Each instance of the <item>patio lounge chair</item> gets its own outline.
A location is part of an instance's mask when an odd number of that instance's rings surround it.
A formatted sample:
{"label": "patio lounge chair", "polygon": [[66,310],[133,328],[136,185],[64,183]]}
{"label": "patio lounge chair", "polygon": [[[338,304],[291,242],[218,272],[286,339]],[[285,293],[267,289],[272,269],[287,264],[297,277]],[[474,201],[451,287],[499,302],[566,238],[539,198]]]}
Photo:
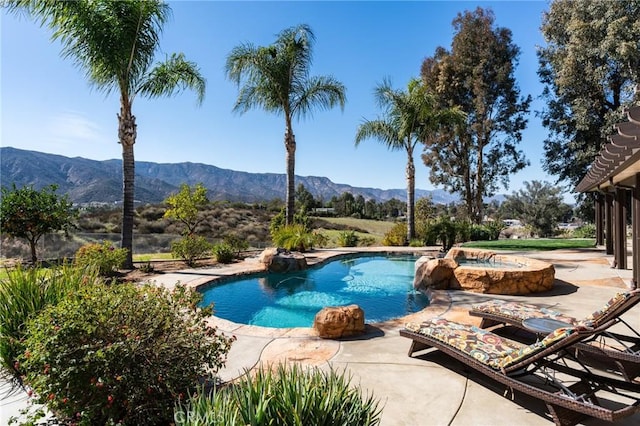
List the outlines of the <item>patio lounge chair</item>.
{"label": "patio lounge chair", "polygon": [[506,339],[489,331],[473,326],[451,322],[445,319],[437,319],[418,324],[408,324],[399,334],[412,340],[409,356],[428,348],[435,348],[476,370],[480,373],[505,385],[508,389],[520,391],[544,402],[557,425],[575,425],[587,416],[613,422],[640,412],[640,386],[609,376],[601,376],[593,373],[587,367],[572,359],[571,354],[565,350],[577,342],[602,331],[614,323],[610,322],[595,328],[589,328],[582,326],[557,329],[531,345],[527,345]]}
{"label": "patio lounge chair", "polygon": [[623,314],[640,302],[640,288],[630,291],[616,294],[600,309],[583,319],[578,319],[553,310],[534,305],[496,300],[491,300],[481,304],[472,306],[468,314],[482,318],[480,328],[486,328],[501,324],[513,326],[536,333],[535,322],[541,322],[532,319],[546,319],[546,325],[552,328],[556,327],[579,326],[596,327],[609,321],[625,326],[628,334],[621,334],[608,331],[594,335],[593,337],[577,343],[574,348],[575,356],[592,366],[607,370],[618,371],[627,381],[631,381],[640,375],[640,334],[621,318]]}

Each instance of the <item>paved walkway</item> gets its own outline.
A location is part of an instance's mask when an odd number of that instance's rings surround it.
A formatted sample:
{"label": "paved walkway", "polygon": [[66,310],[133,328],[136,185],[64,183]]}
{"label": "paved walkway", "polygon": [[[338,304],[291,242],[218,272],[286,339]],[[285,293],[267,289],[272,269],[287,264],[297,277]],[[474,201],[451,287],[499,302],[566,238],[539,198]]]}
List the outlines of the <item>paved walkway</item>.
{"label": "paved walkway", "polygon": [[[479,320],[466,314],[470,306],[489,298],[485,295],[456,291],[434,291],[434,302],[425,310],[401,319],[367,326],[367,334],[359,338],[341,341],[318,339],[308,328],[288,329],[274,329],[242,325],[215,318],[211,321],[223,332],[237,336],[230,352],[227,365],[220,373],[222,380],[231,380],[262,363],[295,362],[327,369],[345,370],[365,392],[370,392],[383,403],[382,426],[417,425],[550,425],[552,421],[543,403],[519,394],[503,396],[505,387],[467,369],[460,363],[436,351],[415,359],[406,356],[411,342],[397,333],[406,322],[441,316],[461,322],[478,324]],[[545,305],[578,317],[586,316],[619,291],[626,288],[631,279],[632,270],[611,269],[612,256],[606,256],[602,248],[544,252],[511,252],[554,263],[556,271],[556,284],[553,291],[529,296],[490,296]],[[153,279],[158,285],[173,286],[178,281],[189,286],[196,286],[216,278],[259,269],[256,258],[226,267],[190,270],[157,276]],[[8,416],[26,403],[23,395],[0,401],[0,425],[5,424]],[[624,318],[640,331],[640,307],[634,307]],[[344,250],[325,250],[314,253],[314,262]],[[640,413],[619,423],[623,425],[640,425]],[[584,424],[595,425],[602,423],[591,420]]]}

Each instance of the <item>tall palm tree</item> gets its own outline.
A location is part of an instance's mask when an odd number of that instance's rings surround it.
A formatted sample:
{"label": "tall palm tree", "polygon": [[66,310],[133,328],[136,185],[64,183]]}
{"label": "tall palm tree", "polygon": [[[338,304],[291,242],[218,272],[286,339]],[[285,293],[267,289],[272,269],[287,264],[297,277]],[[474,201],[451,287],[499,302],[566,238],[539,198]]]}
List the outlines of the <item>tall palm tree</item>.
{"label": "tall palm tree", "polygon": [[407,91],[393,89],[389,80],[386,79],[374,89],[375,100],[384,111],[383,117],[375,120],[365,120],[357,129],[355,140],[356,147],[365,139],[374,138],[385,144],[391,150],[404,150],[407,155],[406,173],[407,187],[407,242],[415,237],[415,176],[414,151],[418,143],[425,142],[431,133],[437,132],[442,126],[459,122],[465,116],[458,108],[438,109],[435,97],[430,94],[420,80],[413,79],[409,82]]}
{"label": "tall palm tree", "polygon": [[137,95],[152,98],[171,96],[189,87],[197,92],[199,104],[204,99],[205,82],[196,64],[186,60],[182,54],[173,54],[160,63],[153,64],[163,26],[171,16],[171,8],[162,1],[121,0],[117,1],[102,0],[48,1],[28,0],[15,0],[8,3],[9,11],[25,11],[38,21],[52,29],[52,39],[61,41],[63,47],[62,56],[71,58],[79,68],[85,71],[89,83],[107,94],[117,90],[120,96],[120,111],[118,115],[118,139],[122,147],[123,167],[123,188],[122,247],[128,249],[128,255],[124,267],[133,268],[132,256],[134,205],[134,181],[135,175],[134,146],[137,134],[136,119],[132,112],[133,101]]}
{"label": "tall palm tree", "polygon": [[331,76],[309,77],[312,60],[312,50],[315,37],[309,26],[303,24],[286,29],[279,33],[274,44],[263,47],[247,43],[236,46],[229,54],[226,61],[226,76],[238,85],[239,93],[233,110],[242,113],[259,106],[266,111],[284,115],[285,120],[286,178],[287,182],[286,195],[286,223],[291,224],[293,220],[295,201],[295,158],[296,142],[292,126],[293,119],[310,115],[313,108],[329,109],[339,104],[343,110],[346,99],[345,87]]}

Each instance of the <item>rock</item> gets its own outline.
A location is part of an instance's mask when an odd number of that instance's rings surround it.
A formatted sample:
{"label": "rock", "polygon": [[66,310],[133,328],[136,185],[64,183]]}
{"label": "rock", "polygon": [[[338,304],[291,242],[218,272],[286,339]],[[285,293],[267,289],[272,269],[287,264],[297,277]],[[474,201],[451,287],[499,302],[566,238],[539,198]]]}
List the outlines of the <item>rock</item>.
{"label": "rock", "polygon": [[551,290],[554,284],[555,270],[552,264],[531,258],[505,255],[500,255],[488,250],[452,248],[443,259],[431,259],[416,265],[416,273],[414,281],[414,289],[460,289],[474,292],[494,294],[521,295]]}
{"label": "rock", "polygon": [[459,265],[452,259],[444,258],[433,259],[428,257],[425,262],[417,262],[416,267],[416,271],[414,281],[414,288],[418,290],[430,288],[436,290],[445,289],[449,288],[451,278],[452,278],[454,269]]}
{"label": "rock", "polygon": [[306,258],[302,254],[290,252],[281,248],[267,248],[259,255],[259,262],[261,262],[269,272],[274,272],[279,273],[303,270],[307,268]]}
{"label": "rock", "polygon": [[364,311],[357,305],[351,305],[339,307],[326,307],[317,313],[315,317],[313,327],[317,332],[319,337],[324,338],[336,338],[352,336],[361,334],[365,332]]}

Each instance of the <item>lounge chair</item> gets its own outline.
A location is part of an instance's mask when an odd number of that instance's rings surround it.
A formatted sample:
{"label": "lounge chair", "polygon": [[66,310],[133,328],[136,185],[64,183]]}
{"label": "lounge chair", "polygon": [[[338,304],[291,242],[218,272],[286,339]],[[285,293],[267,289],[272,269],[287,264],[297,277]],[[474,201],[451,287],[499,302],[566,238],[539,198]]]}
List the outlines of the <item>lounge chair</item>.
{"label": "lounge chair", "polygon": [[602,331],[611,326],[613,322],[606,323],[595,328],[589,328],[582,326],[557,329],[530,345],[512,341],[486,330],[473,326],[451,322],[444,319],[437,319],[419,324],[408,324],[399,334],[412,340],[409,356],[425,349],[435,348],[451,356],[484,375],[505,385],[509,389],[525,393],[544,402],[557,425],[574,425],[588,416],[613,422],[640,412],[640,386],[614,377],[596,375],[585,366],[574,360],[566,350],[576,343]]}
{"label": "lounge chair", "polygon": [[590,365],[603,369],[619,372],[627,381],[631,381],[640,375],[640,334],[621,318],[623,314],[640,302],[640,288],[631,291],[619,293],[612,298],[600,309],[583,319],[577,319],[559,312],[538,306],[529,304],[491,300],[481,304],[472,306],[468,314],[482,318],[480,328],[486,328],[501,324],[514,326],[520,329],[536,332],[534,319],[545,319],[548,325],[552,327],[581,326],[596,327],[609,321],[625,326],[628,334],[621,334],[608,331],[594,335],[592,338],[579,342],[575,346],[575,356]]}

